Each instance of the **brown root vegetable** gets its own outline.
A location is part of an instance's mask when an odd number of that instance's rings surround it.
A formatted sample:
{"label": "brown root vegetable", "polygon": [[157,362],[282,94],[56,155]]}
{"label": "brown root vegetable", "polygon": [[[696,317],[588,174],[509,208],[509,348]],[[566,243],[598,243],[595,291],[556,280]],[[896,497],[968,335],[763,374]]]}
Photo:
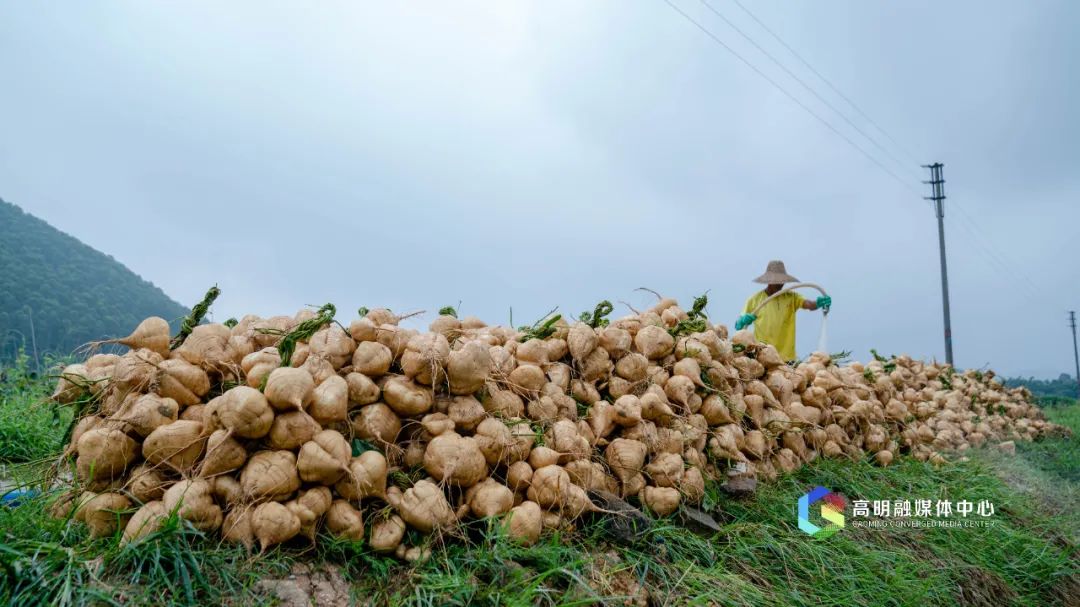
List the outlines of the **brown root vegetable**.
{"label": "brown root vegetable", "polygon": [[137,510],[127,523],[124,529],[121,539],[121,545],[127,544],[147,536],[158,530],[168,513],[162,501],[149,501]]}
{"label": "brown root vegetable", "polygon": [[179,409],[178,403],[170,398],[164,398],[156,394],[151,393],[142,395],[133,400],[127,401],[116,414],[109,419],[121,422],[127,427],[144,437],[148,435],[160,426],[166,425],[177,420]]}
{"label": "brown root vegetable", "polygon": [[570,329],[567,339],[567,343],[570,355],[575,360],[583,360],[596,348],[599,343],[599,337],[594,329],[585,323],[580,322],[574,324]]}
{"label": "brown root vegetable", "polygon": [[259,451],[250,457],[241,472],[240,482],[246,497],[252,500],[268,499],[282,502],[300,487],[300,480],[296,467],[296,457],[289,451]]}
{"label": "brown root vegetable", "polygon": [[88,415],[78,420],[72,430],[69,445],[69,449],[72,454],[77,453],[77,449],[78,441],[85,432],[100,426],[103,420],[101,417],[94,415]]}
{"label": "brown root vegetable", "polygon": [[571,484],[566,470],[556,465],[549,465],[534,470],[530,486],[527,492],[528,498],[544,508],[561,507],[567,498]]}
{"label": "brown root vegetable", "polygon": [[474,438],[489,465],[494,467],[502,463],[509,464],[523,459],[529,456],[533,438],[532,429],[524,422],[513,423],[509,426],[501,420],[489,417],[485,419],[477,426]]}
{"label": "brown root vegetable", "polygon": [[607,351],[601,347],[597,347],[578,364],[579,371],[583,380],[591,382],[599,381],[611,374],[614,366]]}
{"label": "brown root vegetable", "polygon": [[265,443],[271,448],[289,450],[296,449],[311,439],[322,430],[319,424],[309,415],[303,411],[290,411],[290,412],[278,414],[274,419]]}
{"label": "brown root vegetable", "polygon": [[526,490],[530,484],[533,473],[533,469],[526,461],[518,461],[508,466],[506,474],[507,483],[510,489],[515,492]]}
{"label": "brown root vegetable", "polygon": [[487,412],[508,418],[518,418],[525,415],[525,404],[521,397],[509,390],[501,390],[496,388],[488,390],[486,395],[481,400],[481,402]]}
{"label": "brown root vegetable", "polygon": [[891,464],[894,458],[892,453],[888,450],[879,450],[875,455],[875,461],[884,468]]}
{"label": "brown root vegetable", "polygon": [[450,352],[446,364],[446,371],[449,381],[450,394],[459,395],[473,394],[481,389],[488,378],[491,365],[491,357],[488,350],[481,344],[477,342],[469,342],[459,349]]}
{"label": "brown root vegetable", "polygon": [[448,482],[453,485],[467,488],[479,482],[488,472],[487,462],[478,442],[473,437],[463,437],[451,431],[434,437],[426,448],[423,461],[425,470],[437,480]]}
{"label": "brown root vegetable", "polygon": [[252,528],[252,518],[253,508],[249,507],[238,507],[230,510],[225,516],[223,521],[221,530],[223,539],[232,543],[241,544],[249,551],[253,548],[255,538]]}
{"label": "brown root vegetable", "polygon": [[168,489],[163,496],[164,509],[168,512],[177,512],[180,517],[191,522],[198,529],[204,531],[214,531],[221,527],[223,520],[223,510],[214,502],[210,484],[206,479],[191,479],[179,481]]}
{"label": "brown root vegetable", "polygon": [[369,377],[379,377],[388,373],[393,361],[393,353],[388,347],[375,341],[365,341],[358,344],[352,358],[353,371],[361,373]]}
{"label": "brown root vegetable", "polygon": [[385,498],[388,469],[388,464],[385,456],[377,451],[366,451],[350,460],[346,476],[335,485],[335,491],[343,498],[354,501],[359,501],[370,497]]}
{"label": "brown root vegetable", "polygon": [[418,383],[429,386],[441,382],[444,376],[444,369],[450,352],[449,343],[443,335],[436,333],[427,333],[413,336],[409,341],[401,358],[401,367],[405,375]]}
{"label": "brown root vegetable", "polygon": [[535,396],[546,383],[546,376],[540,367],[532,364],[522,364],[513,370],[509,375],[507,379],[509,386],[513,391],[522,396]]}
{"label": "brown root vegetable", "polygon": [[115,534],[119,529],[124,528],[130,516],[126,511],[132,506],[130,500],[122,494],[111,492],[93,495],[81,502],[76,513],[76,518],[86,524],[93,538],[107,537]]}
{"label": "brown root vegetable", "polygon": [[358,343],[375,341],[377,337],[378,325],[370,318],[364,317],[351,321],[349,330],[350,336]]}
{"label": "brown root vegetable", "polygon": [[530,364],[542,367],[546,366],[549,362],[548,355],[548,350],[543,339],[532,338],[518,344],[515,352],[515,356],[520,364]]}
{"label": "brown root vegetable", "polygon": [[348,384],[344,378],[334,375],[321,382],[313,391],[307,412],[315,421],[324,426],[333,423],[346,421],[348,417]]}
{"label": "brown root vegetable", "polygon": [[655,325],[652,325],[641,328],[634,337],[634,345],[638,351],[650,360],[658,360],[670,354],[674,349],[675,343],[674,339],[664,328]]}
{"label": "brown root vegetable", "polygon": [[137,444],[121,430],[99,427],[84,432],[79,438],[77,444],[78,458],[76,463],[79,478],[85,480],[107,480],[118,478],[135,458]]}
{"label": "brown root vegetable", "polygon": [[181,346],[173,350],[172,354],[206,370],[219,371],[225,371],[232,365],[237,364],[241,361],[231,359],[237,353],[229,351],[228,344],[231,333],[230,329],[222,324],[211,323],[196,326]]}
{"label": "brown root vegetable", "polygon": [[338,499],[333,501],[326,515],[325,523],[328,532],[335,537],[356,541],[362,540],[364,536],[364,527],[362,513],[346,500]]}
{"label": "brown root vegetable", "polygon": [[551,363],[545,367],[545,371],[550,383],[556,385],[560,391],[564,393],[570,390],[573,374],[573,370],[570,366],[563,363]]}
{"label": "brown root vegetable", "polygon": [[416,384],[402,376],[393,376],[386,380],[382,388],[383,397],[387,405],[398,415],[405,417],[411,417],[421,415],[430,411],[435,401],[431,389]]}
{"label": "brown root vegetable", "polygon": [[297,460],[297,468],[301,481],[319,483],[325,485],[332,485],[342,478],[347,470],[351,454],[351,449],[348,442],[339,432],[332,430],[323,430],[315,435],[300,448]]}
{"label": "brown root vegetable", "polygon": [[312,355],[307,357],[303,363],[296,368],[307,372],[312,378],[315,386],[318,386],[328,378],[337,376],[337,370],[328,360],[318,355]]}
{"label": "brown root vegetable", "polygon": [[268,502],[259,505],[254,510],[251,517],[251,526],[253,534],[259,542],[262,551],[271,546],[286,542],[299,534],[301,529],[301,522],[298,516],[284,505],[276,502]]}
{"label": "brown root vegetable", "polygon": [[676,416],[667,400],[665,395],[654,392],[647,392],[639,398],[642,419],[654,422],[659,425],[667,425]]}
{"label": "brown root vegetable", "polygon": [[682,478],[684,467],[684,463],[681,455],[670,453],[661,453],[655,457],[645,468],[645,472],[656,487],[676,487],[680,482]]}
{"label": "brown root vegetable", "polygon": [[697,387],[704,388],[705,384],[701,378],[702,372],[700,364],[696,358],[687,357],[678,361],[674,366],[672,371],[674,376],[679,376],[688,378]]}
{"label": "brown root vegetable", "polygon": [[323,486],[319,486],[300,492],[297,498],[284,504],[300,521],[301,525],[300,534],[314,541],[316,533],[316,527],[319,520],[329,509],[333,500],[330,488]]}
{"label": "brown root vegetable", "polygon": [[406,530],[406,525],[400,516],[391,515],[384,517],[379,517],[372,523],[369,544],[374,552],[385,553],[393,552],[400,545]]}
{"label": "brown root vegetable", "polygon": [[438,333],[442,335],[452,342],[461,334],[462,324],[460,320],[454,316],[447,314],[442,314],[430,323],[429,330],[433,333]]}
{"label": "brown root vegetable", "polygon": [[534,544],[538,541],[543,528],[542,521],[542,511],[540,505],[532,501],[525,501],[511,509],[507,518],[506,527],[508,535],[520,544],[527,546]]}
{"label": "brown root vegetable", "polygon": [[264,393],[268,402],[278,411],[302,410],[309,401],[315,388],[315,383],[311,374],[302,369],[287,367],[279,367],[271,372],[267,379]]}
{"label": "brown root vegetable", "polygon": [[632,427],[638,425],[642,420],[642,409],[640,399],[633,395],[625,395],[618,398],[614,404],[613,408],[614,414],[614,422],[620,426],[625,427]]}
{"label": "brown root vegetable", "polygon": [[681,494],[688,502],[695,503],[701,501],[705,494],[705,481],[701,471],[698,467],[689,467],[684,470],[678,485],[678,488]]}
{"label": "brown root vegetable", "polygon": [[688,407],[691,399],[695,391],[695,386],[692,380],[682,375],[673,375],[667,381],[664,386],[664,391],[666,395],[672,402]]}
{"label": "brown root vegetable", "polygon": [[560,455],[559,460],[563,463],[575,460],[587,459],[591,453],[592,449],[588,440],[581,436],[575,423],[567,419],[559,419],[550,426],[545,434],[548,443]]}
{"label": "brown root vegetable", "polygon": [[127,346],[132,350],[145,349],[153,351],[163,356],[168,356],[170,351],[171,333],[168,321],[159,317],[154,316],[143,319],[131,334],[123,338],[109,340],[100,343],[115,343]]}
{"label": "brown root vegetable", "polygon": [[217,502],[224,507],[233,507],[243,502],[244,498],[243,489],[238,480],[232,476],[225,475],[221,475],[209,479],[211,487],[211,491]]}
{"label": "brown root vegetable", "polygon": [[442,491],[437,485],[429,480],[423,479],[418,481],[410,488],[402,492],[395,487],[391,487],[386,493],[387,500],[395,509],[407,524],[424,533],[430,533],[434,530],[448,528],[454,525],[457,521],[457,517]]}
{"label": "brown root vegetable", "polygon": [[206,406],[201,404],[185,407],[177,418],[180,419],[190,421],[196,421],[204,424],[204,431],[210,429],[207,425],[208,418],[205,414],[206,410]]}
{"label": "brown root vegetable", "polygon": [[645,444],[638,441],[621,438],[617,438],[610,443],[605,450],[604,454],[610,468],[620,481],[625,484],[633,477],[641,473],[644,466],[645,458],[648,450]]}
{"label": "brown root vegetable", "polygon": [[600,332],[599,339],[599,345],[609,352],[615,358],[621,357],[628,353],[633,344],[632,336],[628,330],[616,327],[610,326],[605,328]]}
{"label": "brown root vegetable", "polygon": [[50,398],[54,402],[61,404],[70,404],[89,391],[90,384],[89,372],[86,366],[80,363],[66,366],[61,372],[55,389]]}
{"label": "brown root vegetable", "polygon": [[669,487],[658,487],[646,486],[643,490],[643,501],[648,509],[660,516],[666,516],[673,513],[678,508],[681,498],[677,489]]}
{"label": "brown root vegetable", "polygon": [[588,496],[585,490],[579,486],[571,483],[567,487],[567,492],[560,509],[560,513],[563,517],[571,520],[577,518],[586,512],[596,512],[598,509]]}
{"label": "brown root vegetable", "polygon": [[466,500],[473,515],[480,518],[496,516],[509,511],[513,505],[514,499],[513,492],[504,485],[493,479],[489,478],[471,487],[466,493]]}
{"label": "brown root vegetable", "polygon": [[400,359],[406,349],[408,341],[417,333],[416,331],[399,327],[394,325],[384,325],[380,326],[377,333],[376,340],[391,349],[395,359],[396,360]]}
{"label": "brown root vegetable", "polygon": [[144,504],[162,499],[165,490],[171,483],[159,468],[142,464],[131,470],[127,484],[127,491],[139,502]]}
{"label": "brown root vegetable", "polygon": [[616,410],[614,406],[606,401],[599,401],[589,407],[587,420],[594,436],[597,438],[605,438],[614,430],[617,416]]}
{"label": "brown root vegetable", "polygon": [[241,364],[247,386],[258,389],[263,386],[271,372],[281,367],[281,358],[276,347],[268,347],[247,355],[242,359]]}
{"label": "brown root vegetable", "polygon": [[120,357],[113,367],[109,387],[114,388],[118,394],[125,394],[131,392],[145,392],[151,387],[157,376],[157,365],[164,361],[161,355],[146,349],[131,351]]}
{"label": "brown root vegetable", "polygon": [[230,430],[239,437],[253,439],[264,437],[270,430],[274,417],[274,413],[267,400],[262,393],[253,388],[245,386],[237,386],[224,393],[211,417],[213,424]]}
{"label": "brown root vegetable", "polygon": [[607,474],[605,468],[600,462],[583,460],[574,460],[564,466],[572,483],[589,491],[606,491],[612,493],[618,493],[618,486],[614,478]]}
{"label": "brown root vegetable", "polygon": [[754,430],[745,434],[742,451],[747,454],[756,459],[763,459],[767,453],[767,444],[764,434],[758,430]]}
{"label": "brown root vegetable", "polygon": [[470,395],[465,395],[461,396],[454,396],[450,401],[447,411],[449,418],[453,421],[455,428],[468,432],[473,431],[483,420],[487,418],[487,413],[480,401]]}
{"label": "brown root vegetable", "polygon": [[153,464],[162,464],[181,473],[189,473],[204,453],[207,440],[201,422],[178,420],[159,427],[149,434],[143,443],[142,452],[147,461]]}
{"label": "brown root vegetable", "polygon": [[554,400],[549,396],[543,396],[529,401],[526,407],[526,413],[529,418],[536,421],[544,423],[552,422],[557,419],[559,412],[558,406]]}
{"label": "brown root vegetable", "polygon": [[199,468],[199,476],[205,478],[211,477],[241,468],[247,460],[247,450],[226,430],[220,429],[211,433],[206,442],[206,453]]}
{"label": "brown root vegetable", "polygon": [[157,382],[158,386],[157,391],[161,396],[175,400],[181,406],[187,407],[199,404],[204,396],[210,391],[211,386],[209,377],[204,370],[180,358],[171,358],[161,362],[158,366]]}
{"label": "brown root vegetable", "polygon": [[326,360],[337,370],[350,361],[357,344],[341,326],[332,323],[314,333],[308,342],[311,354]]}
{"label": "brown root vegetable", "polygon": [[390,407],[383,403],[376,403],[362,407],[352,418],[351,422],[353,431],[358,438],[365,440],[372,440],[384,444],[391,444],[395,442],[402,427],[401,420]]}
{"label": "brown root vegetable", "polygon": [[639,382],[646,378],[649,365],[649,361],[644,355],[635,352],[626,354],[617,360],[614,369],[616,374],[620,377],[632,382]]}
{"label": "brown root vegetable", "polygon": [[429,435],[429,438],[438,436],[454,430],[456,426],[453,420],[443,413],[433,413],[424,416],[421,420],[421,426],[425,432]]}

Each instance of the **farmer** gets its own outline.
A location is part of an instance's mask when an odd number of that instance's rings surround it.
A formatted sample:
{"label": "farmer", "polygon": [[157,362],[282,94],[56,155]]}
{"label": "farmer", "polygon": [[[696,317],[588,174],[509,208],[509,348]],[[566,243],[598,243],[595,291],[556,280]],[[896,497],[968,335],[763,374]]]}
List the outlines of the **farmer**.
{"label": "farmer", "polygon": [[800,294],[792,290],[769,301],[759,312],[757,317],[752,313],[765,299],[781,290],[783,284],[798,282],[796,278],[787,273],[784,263],[778,259],[769,262],[765,273],[754,279],[754,282],[767,285],[765,289],[754,294],[746,301],[742,315],[736,320],[735,329],[740,330],[756,322],[755,329],[756,340],[775,346],[783,360],[790,361],[796,360],[795,338],[796,310],[803,309],[812,311],[821,308],[827,311],[831,304],[831,298],[827,295],[820,296],[814,301],[807,300]]}

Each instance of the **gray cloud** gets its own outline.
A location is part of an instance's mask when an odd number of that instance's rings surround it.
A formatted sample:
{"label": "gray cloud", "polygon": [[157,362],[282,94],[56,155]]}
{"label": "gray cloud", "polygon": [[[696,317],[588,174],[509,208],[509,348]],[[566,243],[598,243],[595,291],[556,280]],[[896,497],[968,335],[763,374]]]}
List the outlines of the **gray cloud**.
{"label": "gray cloud", "polygon": [[[0,195],[120,260],[189,306],[215,281],[225,291],[214,312],[222,318],[251,311],[269,315],[331,300],[345,313],[363,304],[429,310],[461,300],[463,311],[499,322],[532,320],[555,305],[577,312],[603,298],[648,301],[631,289],[644,285],[686,299],[709,288],[713,318],[732,322],[768,258],[783,257],[796,276],[824,284],[837,298],[829,323],[830,346],[866,358],[870,347],[928,357],[942,352],[935,224],[930,208],[660,2],[567,2],[366,3],[202,3],[7,7],[0,22],[0,131]],[[921,192],[919,162],[945,161],[956,355],[960,366],[991,365],[1006,373],[1055,375],[1072,365],[1063,311],[1080,303],[1080,273],[1072,259],[1077,226],[1078,94],[1070,63],[1079,50],[1069,30],[1080,10],[1069,2],[872,2],[746,3],[916,156],[895,170]],[[677,3],[838,126],[845,126],[696,2]],[[794,69],[799,65],[728,0],[708,0]],[[815,347],[820,316],[800,317],[800,352]],[[954,204],[962,207],[1008,268],[989,260]]]}

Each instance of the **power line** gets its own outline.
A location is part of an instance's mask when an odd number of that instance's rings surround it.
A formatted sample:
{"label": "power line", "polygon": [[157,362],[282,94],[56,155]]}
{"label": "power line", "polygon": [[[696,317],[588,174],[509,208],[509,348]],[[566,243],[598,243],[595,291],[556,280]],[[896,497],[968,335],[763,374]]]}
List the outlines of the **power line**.
{"label": "power line", "polygon": [[782,70],[847,123],[851,127],[889,157],[900,166],[908,166],[891,152],[880,144],[877,140],[862,129],[851,120],[847,116],[821,95],[817,91],[760,45],[750,36],[714,7],[706,0],[699,0],[707,9],[722,20]]}
{"label": "power line", "polygon": [[829,122],[814,111],[748,60],[725,43],[714,33],[681,9],[670,0],[662,0],[670,7],[705,34],[714,42],[726,50],[781,92],[800,107],[823,124],[839,137],[902,185],[917,195],[922,196],[912,185],[902,179],[893,171],[858,145]]}
{"label": "power line", "polygon": [[763,29],[775,39],[832,90],[843,99],[861,116],[871,125],[884,135],[915,164],[919,164],[915,156],[865,113],[858,105],[842,92],[829,80],[811,65],[806,59],[787,43],[738,0],[731,0]]}
{"label": "power line", "polygon": [[970,226],[973,236],[977,239],[986,243],[984,247],[990,254],[998,260],[999,264],[1005,267],[1009,273],[1015,277],[1018,276],[1037,292],[1041,290],[1020,267],[1012,263],[1005,254],[999,251],[994,245],[994,241],[983,233],[974,219],[963,207],[954,201],[953,205],[960,213],[962,217]]}

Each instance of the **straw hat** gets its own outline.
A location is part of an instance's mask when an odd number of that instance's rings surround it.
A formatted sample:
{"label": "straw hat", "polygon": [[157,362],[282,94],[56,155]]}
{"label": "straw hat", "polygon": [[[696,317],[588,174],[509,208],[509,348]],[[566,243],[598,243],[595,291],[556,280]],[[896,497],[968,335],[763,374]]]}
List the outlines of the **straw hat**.
{"label": "straw hat", "polygon": [[765,273],[753,280],[753,282],[764,284],[781,284],[785,283],[798,282],[798,279],[788,274],[783,262],[779,260],[774,260],[769,262]]}

